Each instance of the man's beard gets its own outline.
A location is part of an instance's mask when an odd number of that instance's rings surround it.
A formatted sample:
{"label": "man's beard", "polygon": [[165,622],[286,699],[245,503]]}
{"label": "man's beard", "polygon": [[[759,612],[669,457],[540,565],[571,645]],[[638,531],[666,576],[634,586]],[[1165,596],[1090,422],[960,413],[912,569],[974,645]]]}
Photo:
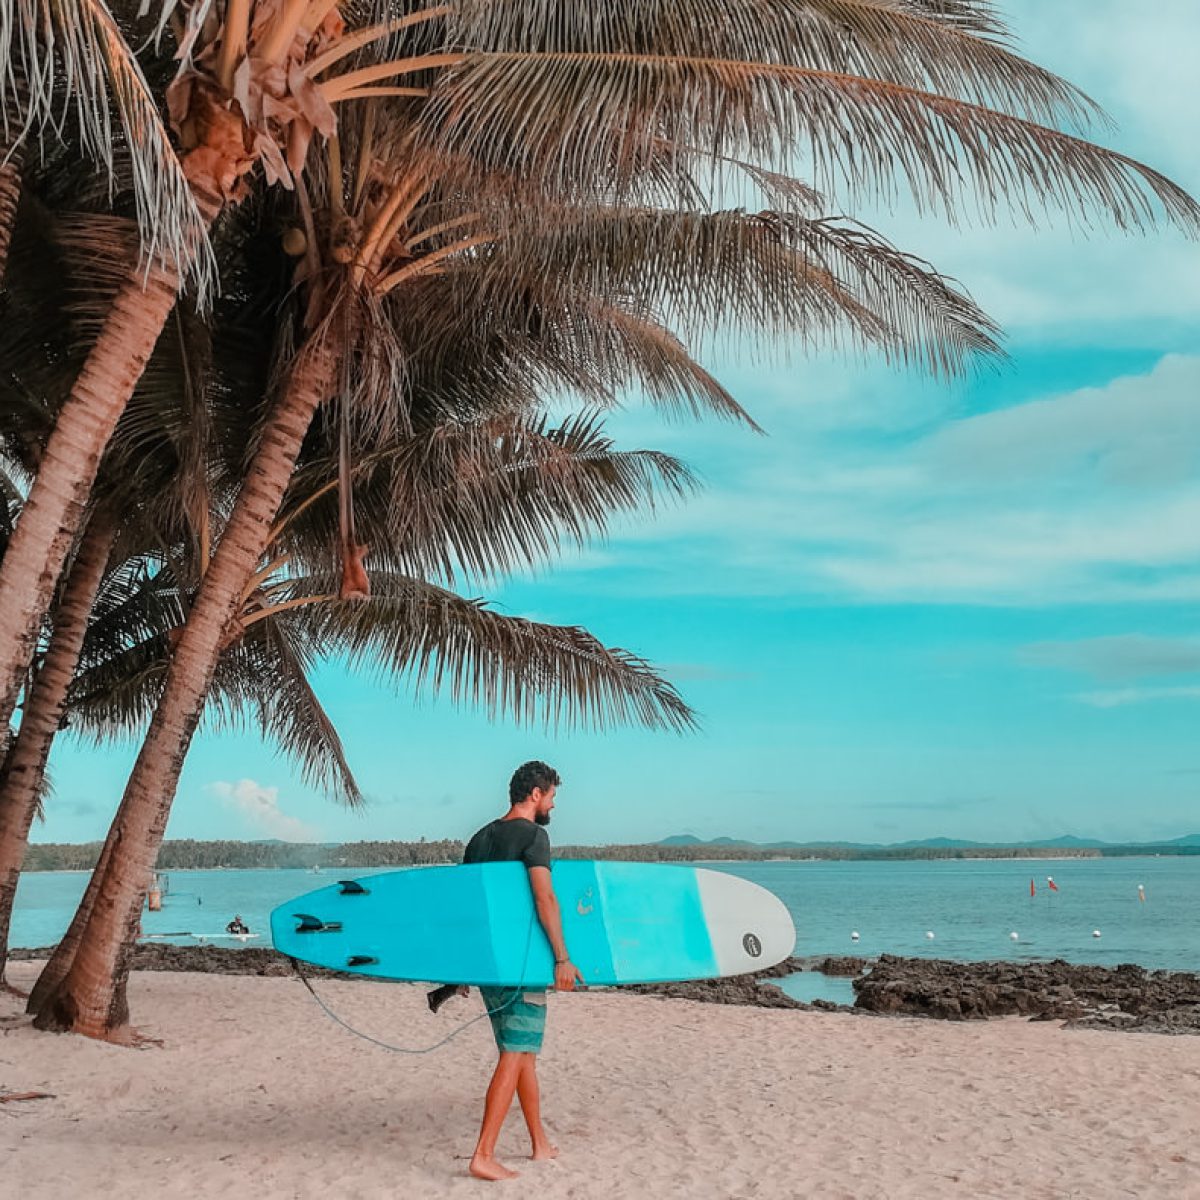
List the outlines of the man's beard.
{"label": "man's beard", "polygon": [[549,812],[537,812],[535,815],[534,820],[537,825],[544,826],[550,825],[551,815]]}

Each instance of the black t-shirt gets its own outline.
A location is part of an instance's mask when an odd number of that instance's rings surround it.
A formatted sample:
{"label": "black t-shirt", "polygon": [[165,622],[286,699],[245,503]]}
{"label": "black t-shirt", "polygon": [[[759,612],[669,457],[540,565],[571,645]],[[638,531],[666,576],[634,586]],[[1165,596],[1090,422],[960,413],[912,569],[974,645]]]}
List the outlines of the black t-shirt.
{"label": "black t-shirt", "polygon": [[463,856],[463,864],[512,861],[520,861],[527,867],[551,867],[550,843],[546,829],[531,821],[520,818],[494,820],[475,833],[466,846]]}

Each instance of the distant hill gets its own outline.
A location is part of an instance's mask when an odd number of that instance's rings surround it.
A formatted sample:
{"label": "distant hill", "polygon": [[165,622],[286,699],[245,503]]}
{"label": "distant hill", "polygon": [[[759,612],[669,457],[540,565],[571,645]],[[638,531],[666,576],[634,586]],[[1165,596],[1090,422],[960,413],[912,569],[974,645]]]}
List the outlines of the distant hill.
{"label": "distant hill", "polygon": [[804,842],[788,841],[761,843],[726,836],[705,840],[690,834],[677,835],[663,839],[656,844],[665,846],[710,847],[742,847],[760,851],[781,850],[826,850],[892,851],[925,849],[938,850],[1005,850],[1025,848],[1078,850],[1120,847],[1153,849],[1157,847],[1200,847],[1200,833],[1157,842],[1115,843],[1068,834],[1051,839],[1030,839],[1025,841],[998,843],[939,837],[883,844],[825,840]]}

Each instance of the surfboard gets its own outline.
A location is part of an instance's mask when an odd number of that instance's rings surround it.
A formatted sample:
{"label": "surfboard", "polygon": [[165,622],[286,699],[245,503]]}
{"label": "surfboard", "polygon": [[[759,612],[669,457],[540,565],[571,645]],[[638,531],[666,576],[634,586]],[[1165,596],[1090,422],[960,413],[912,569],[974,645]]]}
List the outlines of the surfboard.
{"label": "surfboard", "polygon": [[[503,863],[417,868],[340,881],[277,907],[270,916],[274,947],[286,955],[319,966],[377,978],[497,986],[549,987],[553,984],[554,957],[536,915],[526,869],[521,863]],[[794,949],[795,931],[789,911],[772,892],[732,874],[690,866],[563,859],[552,864],[552,880],[560,905],[567,948],[589,987],[731,976],[763,969],[784,960]]]}

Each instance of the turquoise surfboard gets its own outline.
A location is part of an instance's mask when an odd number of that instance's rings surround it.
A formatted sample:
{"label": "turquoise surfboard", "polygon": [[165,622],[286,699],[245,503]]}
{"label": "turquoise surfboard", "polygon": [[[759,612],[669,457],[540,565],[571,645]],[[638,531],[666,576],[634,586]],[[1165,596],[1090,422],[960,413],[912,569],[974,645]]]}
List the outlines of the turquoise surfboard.
{"label": "turquoise surfboard", "polygon": [[[501,986],[551,987],[553,980],[553,954],[535,913],[527,870],[518,862],[410,869],[339,881],[277,907],[270,916],[274,948],[303,962],[377,978]],[[796,933],[788,910],[772,892],[731,874],[689,866],[563,859],[552,864],[552,877],[570,955],[589,987],[738,975],[774,965],[792,953]]]}

